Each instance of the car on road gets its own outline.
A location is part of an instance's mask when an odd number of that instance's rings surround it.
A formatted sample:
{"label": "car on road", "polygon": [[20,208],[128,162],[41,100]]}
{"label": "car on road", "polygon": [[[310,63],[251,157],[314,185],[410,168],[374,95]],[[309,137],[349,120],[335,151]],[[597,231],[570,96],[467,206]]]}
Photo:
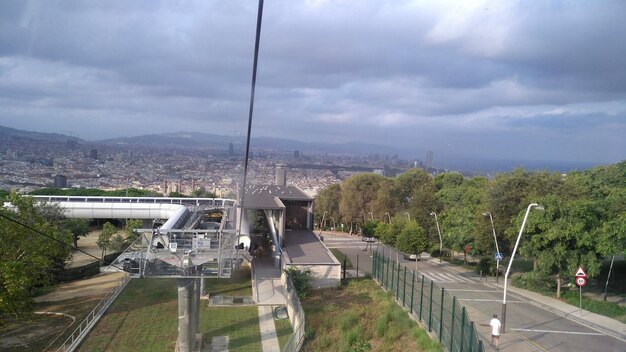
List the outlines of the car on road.
{"label": "car on road", "polygon": [[403,257],[405,260],[416,261],[414,260],[420,261],[421,259],[422,258],[418,255],[414,254],[409,254],[405,253],[404,252]]}
{"label": "car on road", "polygon": [[362,241],[367,242],[375,242],[375,238],[373,237],[362,237]]}

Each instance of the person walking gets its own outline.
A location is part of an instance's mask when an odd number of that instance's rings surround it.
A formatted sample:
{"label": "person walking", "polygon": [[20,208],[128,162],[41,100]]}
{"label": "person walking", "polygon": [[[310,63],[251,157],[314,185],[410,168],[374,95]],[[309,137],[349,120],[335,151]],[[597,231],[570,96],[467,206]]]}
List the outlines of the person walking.
{"label": "person walking", "polygon": [[491,333],[491,344],[495,346],[498,351],[499,349],[499,339],[501,331],[501,323],[499,319],[497,318],[497,314],[493,314],[493,318],[491,320],[489,324],[490,325],[492,330]]}

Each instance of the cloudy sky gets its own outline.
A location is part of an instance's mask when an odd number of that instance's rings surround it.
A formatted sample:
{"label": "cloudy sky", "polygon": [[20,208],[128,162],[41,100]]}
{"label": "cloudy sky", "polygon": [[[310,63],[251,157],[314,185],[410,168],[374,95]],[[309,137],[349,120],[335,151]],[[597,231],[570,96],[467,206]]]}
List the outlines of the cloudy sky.
{"label": "cloudy sky", "polygon": [[[626,1],[553,1],[265,0],[252,137],[266,136],[337,143],[352,141],[371,142],[411,149],[421,158],[430,149],[439,157],[615,162],[626,158]],[[71,134],[90,140],[164,132],[195,131],[230,135],[246,132],[257,9],[257,0],[120,1],[1,0],[0,5],[0,125],[27,130]]]}

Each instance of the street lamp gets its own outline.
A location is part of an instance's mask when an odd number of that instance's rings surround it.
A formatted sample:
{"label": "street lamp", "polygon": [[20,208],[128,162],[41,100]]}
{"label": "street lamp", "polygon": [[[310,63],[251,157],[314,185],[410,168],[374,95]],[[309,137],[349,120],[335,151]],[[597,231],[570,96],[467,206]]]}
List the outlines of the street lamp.
{"label": "street lamp", "polygon": [[411,215],[407,212],[403,213],[407,216],[409,222],[410,220],[411,222],[410,216]]}
{"label": "street lamp", "polygon": [[440,258],[440,262],[441,264],[443,254],[442,249],[442,238],[439,225],[438,222],[437,214],[435,212],[431,212],[430,215],[435,217],[436,223],[437,228],[440,241],[440,253],[439,251]]}
{"label": "street lamp", "polygon": [[482,214],[484,215],[482,216],[489,216],[491,222],[496,250],[496,263],[497,261],[496,268],[496,285],[498,285],[499,269],[499,264],[500,258],[499,253],[500,253],[497,242],[495,229],[491,212],[486,212]]}
{"label": "street lamp", "polygon": [[325,220],[325,215],[329,212],[325,211],[324,211],[321,224],[320,227],[320,234],[321,236]]}
{"label": "street lamp", "polygon": [[391,223],[391,221],[390,214],[387,212],[384,214],[387,215],[389,223]]}
{"label": "street lamp", "polygon": [[534,208],[538,210],[545,210],[543,207],[536,203],[531,203],[528,207],[525,214],[518,236],[510,259],[508,264],[506,273],[505,273],[503,297],[502,310],[502,333],[506,332],[505,331],[506,311],[506,297],[507,289],[508,277],[513,260],[521,238],[530,210]]}

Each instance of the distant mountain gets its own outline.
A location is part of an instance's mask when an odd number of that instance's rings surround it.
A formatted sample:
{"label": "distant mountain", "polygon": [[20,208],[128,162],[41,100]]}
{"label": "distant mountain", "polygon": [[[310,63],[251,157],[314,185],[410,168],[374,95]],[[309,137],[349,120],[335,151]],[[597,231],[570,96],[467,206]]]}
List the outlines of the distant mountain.
{"label": "distant mountain", "polygon": [[66,135],[54,133],[46,133],[20,130],[8,127],[0,126],[0,135],[5,137],[10,136],[26,138],[37,140],[44,140],[49,141],[64,142],[69,139],[72,138],[78,141],[83,142],[80,138],[72,137]]}
{"label": "distant mountain", "polygon": [[[112,144],[140,145],[147,146],[164,146],[221,149],[227,149],[229,144],[233,143],[238,150],[244,148],[246,141],[245,137],[241,136],[230,136],[210,134],[195,132],[175,132],[173,133],[167,133],[117,138],[98,141],[99,143]],[[310,143],[287,139],[267,137],[252,137],[251,142],[251,148],[268,148],[286,151],[291,151],[298,150],[302,152],[307,152],[349,154],[370,154],[375,153],[392,155],[406,152],[396,148],[381,145],[365,143],[357,143],[353,142],[340,144],[324,143],[318,142]]]}

